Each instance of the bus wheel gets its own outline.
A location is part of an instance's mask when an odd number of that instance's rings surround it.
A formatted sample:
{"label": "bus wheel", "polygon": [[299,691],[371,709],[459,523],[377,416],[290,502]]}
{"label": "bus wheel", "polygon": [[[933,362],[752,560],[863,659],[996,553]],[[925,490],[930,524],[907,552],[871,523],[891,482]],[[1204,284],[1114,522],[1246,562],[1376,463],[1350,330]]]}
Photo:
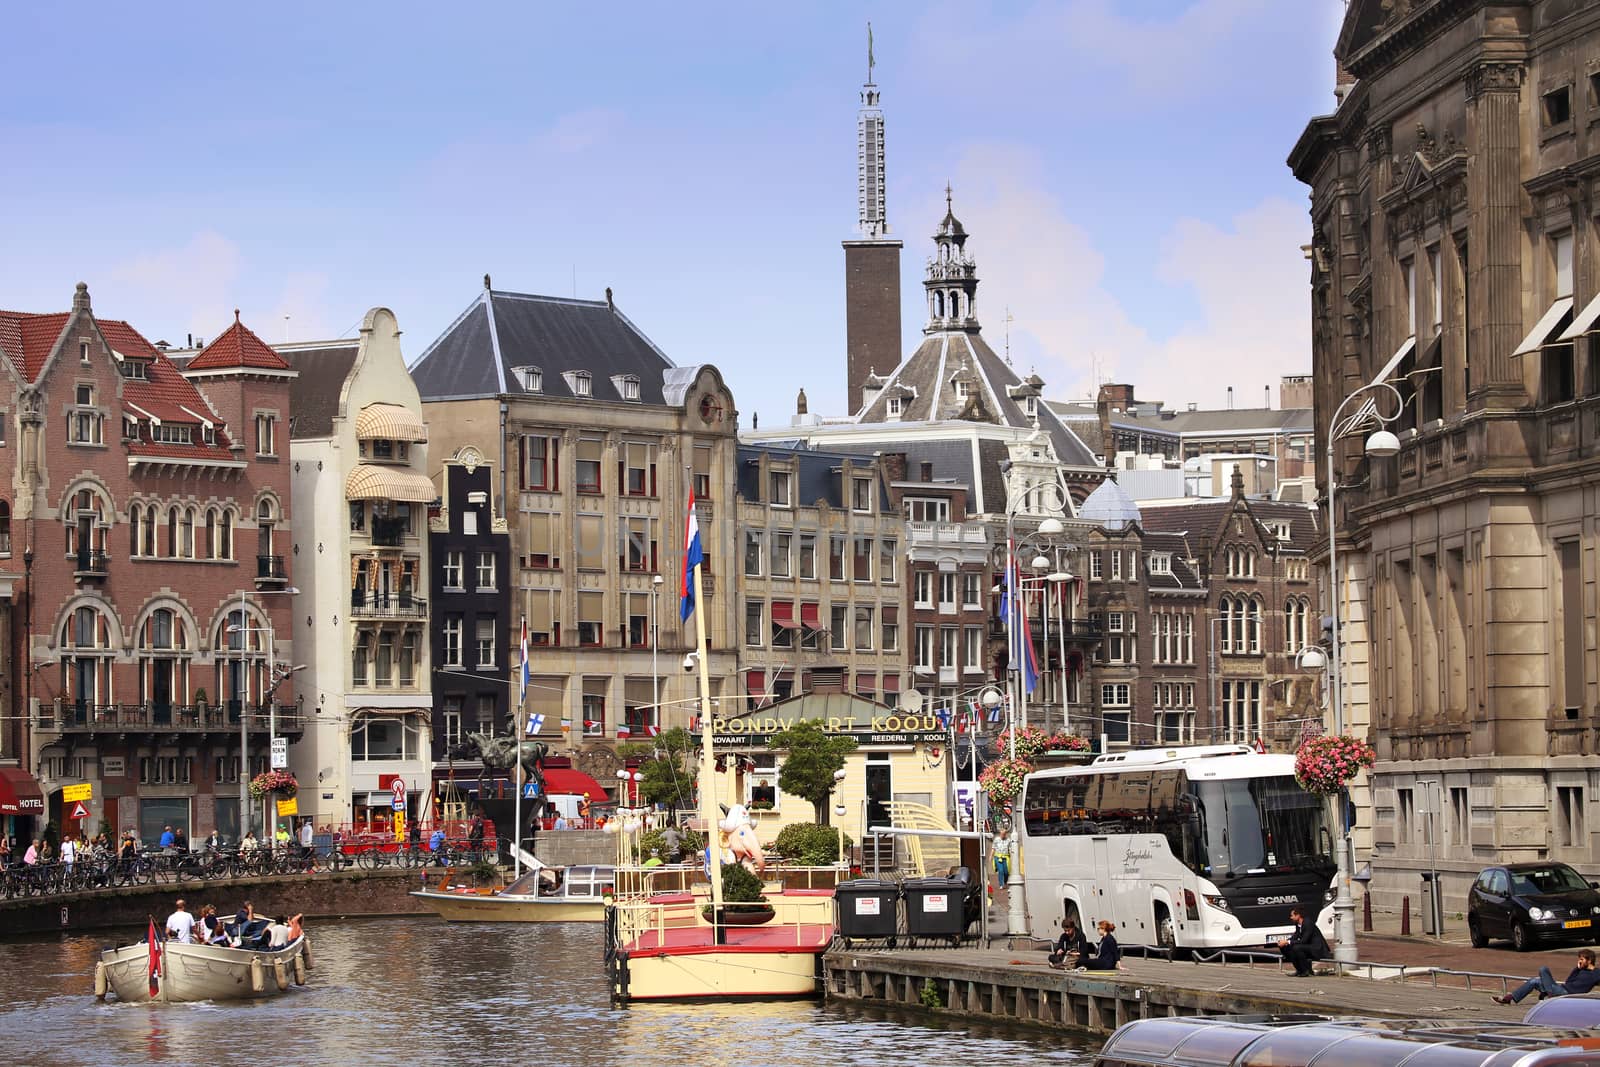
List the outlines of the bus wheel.
{"label": "bus wheel", "polygon": [[1175,927],[1170,912],[1164,904],[1157,902],[1155,906],[1155,922],[1158,946],[1168,952],[1169,958],[1176,960],[1187,956],[1186,952],[1178,948],[1176,944]]}

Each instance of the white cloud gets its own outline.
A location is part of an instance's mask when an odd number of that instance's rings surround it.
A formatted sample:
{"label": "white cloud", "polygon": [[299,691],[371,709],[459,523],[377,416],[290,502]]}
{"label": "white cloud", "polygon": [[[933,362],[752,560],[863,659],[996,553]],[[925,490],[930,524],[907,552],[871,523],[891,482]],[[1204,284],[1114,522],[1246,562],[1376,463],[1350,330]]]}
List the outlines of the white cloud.
{"label": "white cloud", "polygon": [[1142,395],[1178,406],[1193,401],[1206,408],[1223,406],[1228,385],[1234,385],[1237,406],[1259,406],[1262,385],[1276,386],[1279,376],[1310,370],[1308,273],[1300,250],[1309,228],[1303,209],[1280,199],[1267,199],[1223,226],[1191,219],[1178,220],[1161,243],[1156,275],[1160,283],[1189,290],[1198,314],[1174,327],[1156,312],[1172,295],[1154,284],[1135,299],[1118,298],[1105,284],[1105,258],[1086,231],[1045,187],[1032,154],[1014,147],[989,145],[970,149],[958,168],[961,192],[956,213],[970,233],[980,276],[979,311],[992,347],[1001,348],[1006,308],[1012,313],[1011,348],[1018,371],[1037,370],[1055,398],[1090,396],[1099,380],[1131,382]]}

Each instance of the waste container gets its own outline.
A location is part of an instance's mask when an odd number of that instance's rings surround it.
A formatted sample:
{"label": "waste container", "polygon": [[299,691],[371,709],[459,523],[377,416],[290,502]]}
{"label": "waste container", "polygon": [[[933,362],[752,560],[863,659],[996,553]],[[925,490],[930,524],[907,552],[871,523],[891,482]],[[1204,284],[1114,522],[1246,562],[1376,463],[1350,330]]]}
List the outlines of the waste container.
{"label": "waste container", "polygon": [[893,882],[869,879],[855,879],[839,883],[835,892],[835,908],[837,933],[848,941],[852,939],[894,938],[898,930],[898,904],[901,889]]}
{"label": "waste container", "polygon": [[966,926],[966,905],[967,883],[955,877],[929,877],[908,880],[901,885],[906,909],[907,933],[912,937],[947,937],[959,939]]}
{"label": "waste container", "polygon": [[1421,924],[1425,934],[1436,937],[1441,935],[1439,918],[1438,886],[1434,872],[1421,873],[1422,889],[1420,900]]}

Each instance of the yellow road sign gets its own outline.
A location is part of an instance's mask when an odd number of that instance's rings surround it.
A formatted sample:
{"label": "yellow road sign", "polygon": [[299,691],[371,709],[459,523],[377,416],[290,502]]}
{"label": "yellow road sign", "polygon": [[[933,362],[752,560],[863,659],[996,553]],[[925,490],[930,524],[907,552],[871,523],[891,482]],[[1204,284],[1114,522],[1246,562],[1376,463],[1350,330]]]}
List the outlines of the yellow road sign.
{"label": "yellow road sign", "polygon": [[298,814],[297,798],[279,799],[276,803],[277,816],[281,818],[284,817],[293,816]]}
{"label": "yellow road sign", "polygon": [[93,795],[92,783],[82,783],[63,787],[62,800],[67,803],[91,800]]}

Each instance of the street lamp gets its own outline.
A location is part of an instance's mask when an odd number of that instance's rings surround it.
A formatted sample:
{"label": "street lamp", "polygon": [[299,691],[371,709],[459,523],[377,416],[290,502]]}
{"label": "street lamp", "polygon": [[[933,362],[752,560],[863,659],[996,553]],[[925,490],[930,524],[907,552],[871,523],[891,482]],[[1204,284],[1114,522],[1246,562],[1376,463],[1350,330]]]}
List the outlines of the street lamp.
{"label": "street lamp", "polygon": [[[1399,418],[1404,406],[1404,396],[1388,381],[1376,381],[1353,391],[1338,405],[1329,421],[1326,450],[1329,554],[1329,603],[1332,622],[1330,654],[1324,657],[1320,650],[1310,645],[1301,655],[1301,666],[1317,670],[1325,663],[1329,673],[1329,698],[1335,736],[1344,736],[1345,726],[1341,682],[1340,619],[1340,577],[1337,564],[1336,482],[1334,464],[1336,443],[1345,437],[1364,430],[1375,421],[1378,427],[1365,438],[1365,454],[1379,459],[1394,456],[1399,450],[1399,439],[1385,427]],[[1358,958],[1355,933],[1354,904],[1350,887],[1351,874],[1350,839],[1341,791],[1338,803],[1340,842],[1336,857],[1335,960],[1354,963]],[[1346,407],[1358,397],[1385,390],[1396,400],[1394,414],[1383,415],[1371,397],[1349,418],[1341,422]]]}
{"label": "street lamp", "polygon": [[[227,633],[239,633],[240,670],[243,692],[240,701],[240,731],[241,751],[239,785],[239,833],[241,841],[251,824],[250,806],[248,798],[249,775],[248,744],[249,715],[248,710],[248,640],[246,634],[254,632],[265,632],[267,636],[267,698],[269,706],[269,754],[271,741],[275,736],[275,703],[272,698],[278,684],[291,674],[304,668],[304,664],[291,667],[281,678],[275,677],[275,634],[269,614],[266,627],[254,628],[248,626],[248,599],[246,590],[241,589],[239,623],[227,627]],[[272,590],[257,590],[258,597],[268,595],[295,595],[300,592],[296,587]]]}

